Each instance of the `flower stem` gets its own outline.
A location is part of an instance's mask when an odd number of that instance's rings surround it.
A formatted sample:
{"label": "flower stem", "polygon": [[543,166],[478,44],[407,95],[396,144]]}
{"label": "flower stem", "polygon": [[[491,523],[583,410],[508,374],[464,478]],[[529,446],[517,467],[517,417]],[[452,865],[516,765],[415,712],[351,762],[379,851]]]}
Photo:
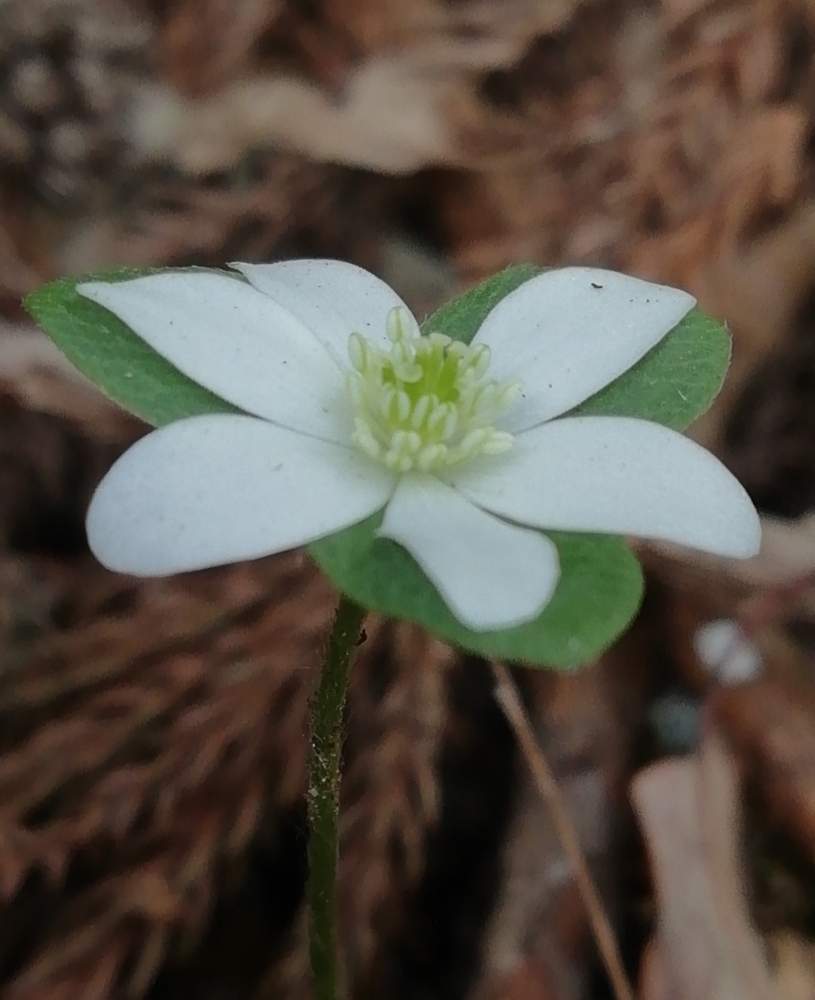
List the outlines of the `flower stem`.
{"label": "flower stem", "polygon": [[351,662],[358,643],[365,610],[341,595],[329,638],[319,684],[311,706],[311,748],[309,766],[308,807],[309,831],[308,853],[309,871],[307,890],[309,913],[310,956],[314,985],[314,1000],[340,1000],[344,993],[337,943],[337,900],[338,824],[344,708]]}

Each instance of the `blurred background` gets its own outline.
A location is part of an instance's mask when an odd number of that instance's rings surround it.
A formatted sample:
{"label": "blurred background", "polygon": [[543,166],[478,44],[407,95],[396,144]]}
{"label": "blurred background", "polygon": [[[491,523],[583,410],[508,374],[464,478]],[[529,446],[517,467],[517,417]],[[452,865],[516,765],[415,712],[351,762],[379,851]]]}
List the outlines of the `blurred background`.
{"label": "blurred background", "polygon": [[[90,491],[114,458],[145,429],[89,388],[24,317],[20,296],[49,278],[123,264],[199,264],[337,255],[380,273],[420,314],[509,262],[596,263],[687,288],[732,327],[736,354],[726,390],[693,432],[740,476],[767,519],[763,555],[744,565],[641,546],[649,592],[636,626],[601,662],[571,676],[515,671],[610,913],[639,1000],[813,1000],[815,985],[815,377],[815,4],[801,0],[0,0],[0,996],[14,1000],[309,1000],[303,907],[305,708],[334,596],[301,554],[146,584],[104,572],[87,554],[82,523]],[[353,678],[343,804],[341,901],[343,942],[355,1000],[601,1000],[611,996],[563,850],[494,700],[490,671],[409,627],[371,619]]]}

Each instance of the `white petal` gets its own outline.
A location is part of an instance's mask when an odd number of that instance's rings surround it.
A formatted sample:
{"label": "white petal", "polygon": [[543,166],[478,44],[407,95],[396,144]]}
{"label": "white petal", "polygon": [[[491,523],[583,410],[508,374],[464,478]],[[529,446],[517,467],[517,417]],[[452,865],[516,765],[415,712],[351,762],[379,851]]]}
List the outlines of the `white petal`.
{"label": "white petal", "polygon": [[383,506],[394,485],[389,472],[354,451],[242,415],[212,415],[175,422],[142,438],[119,459],[97,489],[88,512],[87,529],[91,548],[102,563],[112,570],[144,576],[159,576],[254,558],[287,550],[357,522]]}
{"label": "white petal", "polygon": [[329,440],[348,441],[350,414],[342,378],[322,345],[297,317],[236,277],[203,271],[164,272],[118,283],[89,282],[78,286],[79,293],[110,310],[154,349],[192,379],[244,410],[291,428]]}
{"label": "white petal", "polygon": [[466,626],[477,631],[509,628],[535,618],[549,601],[556,587],[559,574],[557,550],[553,543],[540,533],[508,524],[478,509],[444,483],[431,477],[410,475],[401,479],[387,508],[379,533],[398,542],[408,550],[440,593],[454,615]]}
{"label": "white petal", "polygon": [[351,333],[355,331],[385,348],[390,346],[386,333],[387,316],[392,308],[401,307],[415,326],[415,321],[402,300],[385,282],[369,272],[353,264],[336,260],[306,259],[267,264],[230,263],[230,267],[237,269],[260,291],[295,316],[319,338],[341,367],[348,368],[348,341]]}
{"label": "white petal", "polygon": [[486,318],[473,341],[487,344],[491,350],[490,377],[520,380],[524,394],[503,422],[508,430],[523,430],[566,412],[624,373],[655,345],[694,307],[695,299],[687,293],[614,272],[583,267],[573,267],[549,271],[531,279],[500,301]]}
{"label": "white petal", "polygon": [[576,417],[556,420],[519,434],[511,451],[495,458],[474,461],[449,477],[454,486],[483,508],[519,522],[543,528],[608,533],[620,533],[665,540],[726,556],[749,557],[759,551],[760,523],[752,501],[734,476],[710,453],[691,440],[661,425],[636,419],[609,417]]}

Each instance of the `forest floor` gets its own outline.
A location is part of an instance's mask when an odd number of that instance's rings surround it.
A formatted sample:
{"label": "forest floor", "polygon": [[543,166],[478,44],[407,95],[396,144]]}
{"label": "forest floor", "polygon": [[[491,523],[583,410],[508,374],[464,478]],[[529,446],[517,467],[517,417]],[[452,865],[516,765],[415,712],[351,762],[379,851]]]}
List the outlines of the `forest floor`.
{"label": "forest floor", "polygon": [[[608,911],[638,1000],[813,1000],[815,985],[815,5],[801,0],[239,0],[0,0],[0,996],[14,1000],[308,999],[303,903],[305,710],[335,595],[302,553],[168,580],[140,582],[105,572],[87,553],[82,520],[91,491],[113,459],[144,430],[84,383],[24,316],[20,297],[46,279],[122,264],[218,264],[230,259],[342,256],[382,274],[421,315],[461,288],[514,261],[614,267],[692,290],[705,310],[728,321],[735,341],[731,375],[716,405],[691,431],[740,477],[766,518],[763,554],[744,565],[641,544],[648,594],[634,629],[596,665],[566,676],[513,668],[541,745],[551,762]],[[341,901],[343,949],[355,1000],[601,1000],[612,996],[564,849],[496,702],[489,665],[457,654],[412,626],[370,619],[352,683],[343,803]]]}

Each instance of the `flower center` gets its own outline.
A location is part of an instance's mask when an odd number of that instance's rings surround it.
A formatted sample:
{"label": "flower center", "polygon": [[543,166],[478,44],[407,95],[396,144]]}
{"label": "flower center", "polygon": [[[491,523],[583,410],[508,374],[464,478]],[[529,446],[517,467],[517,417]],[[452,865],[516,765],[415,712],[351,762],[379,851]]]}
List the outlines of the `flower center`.
{"label": "flower center", "polygon": [[348,374],[348,389],[355,412],[353,442],[365,453],[400,474],[416,469],[430,473],[466,462],[478,455],[496,455],[512,447],[513,435],[494,428],[494,421],[517,399],[521,388],[518,382],[500,382],[486,378],[491,353],[486,345],[468,346],[436,332],[424,337],[412,332],[404,309],[393,308],[387,318],[387,333],[392,346],[385,351],[357,333],[350,334],[348,349],[353,370]]}

